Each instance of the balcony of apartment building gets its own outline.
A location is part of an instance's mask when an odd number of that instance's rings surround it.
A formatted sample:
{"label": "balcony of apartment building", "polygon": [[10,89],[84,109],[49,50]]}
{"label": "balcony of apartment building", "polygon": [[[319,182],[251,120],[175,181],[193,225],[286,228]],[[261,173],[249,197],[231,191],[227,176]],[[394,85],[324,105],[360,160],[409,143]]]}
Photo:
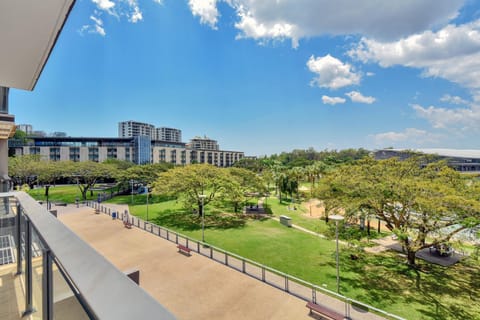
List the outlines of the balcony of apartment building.
{"label": "balcony of apartment building", "polygon": [[160,319],[174,319],[173,315],[130,279],[63,224],[43,206],[22,191],[11,193],[0,193],[0,298],[0,320],[22,319],[149,319],[153,315]]}

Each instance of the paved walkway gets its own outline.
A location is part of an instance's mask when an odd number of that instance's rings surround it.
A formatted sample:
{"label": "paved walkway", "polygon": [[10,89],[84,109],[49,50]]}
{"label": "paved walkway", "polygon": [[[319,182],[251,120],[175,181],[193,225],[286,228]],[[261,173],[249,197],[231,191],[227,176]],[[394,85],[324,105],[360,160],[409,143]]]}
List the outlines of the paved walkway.
{"label": "paved walkway", "polygon": [[[113,220],[104,214],[95,214],[93,209],[86,207],[74,208],[59,209],[59,219],[121,270],[139,269],[141,286],[180,319],[312,319],[306,306],[306,302],[280,290],[198,254],[194,253],[189,258],[178,253],[175,244],[157,236],[136,228],[126,229],[120,220]],[[341,312],[344,310],[344,303],[330,297],[318,294],[316,301]],[[370,313],[356,311],[352,308],[352,319],[384,319]]]}

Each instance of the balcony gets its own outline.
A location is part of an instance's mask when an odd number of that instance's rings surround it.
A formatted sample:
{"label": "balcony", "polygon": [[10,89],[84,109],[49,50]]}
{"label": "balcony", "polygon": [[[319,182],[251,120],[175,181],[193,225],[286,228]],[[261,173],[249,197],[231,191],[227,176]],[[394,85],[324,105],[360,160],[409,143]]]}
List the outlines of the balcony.
{"label": "balcony", "polygon": [[162,319],[174,319],[173,315],[130,279],[52,215],[47,210],[26,194],[22,192],[0,193],[0,294],[1,298],[0,309],[0,319],[13,319],[147,319],[153,316]]}

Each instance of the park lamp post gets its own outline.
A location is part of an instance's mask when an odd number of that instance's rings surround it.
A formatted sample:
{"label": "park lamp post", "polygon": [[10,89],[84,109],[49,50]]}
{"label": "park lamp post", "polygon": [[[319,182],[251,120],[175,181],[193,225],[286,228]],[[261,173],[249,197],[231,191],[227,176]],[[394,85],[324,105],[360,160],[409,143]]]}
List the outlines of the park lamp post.
{"label": "park lamp post", "polygon": [[131,203],[133,206],[133,188],[134,180],[132,179],[130,180],[131,186]]}
{"label": "park lamp post", "polygon": [[205,242],[204,231],[205,226],[204,219],[205,221],[204,214],[204,200],[206,197],[205,193],[198,196],[201,198],[201,208],[202,226],[202,240],[203,244]]}
{"label": "park lamp post", "polygon": [[336,225],[336,274],[337,282],[337,293],[340,294],[339,283],[339,244],[338,237],[339,239],[338,232],[338,225],[339,221],[344,220],[344,217],[340,215],[330,215],[329,218],[330,219],[335,221]]}
{"label": "park lamp post", "polygon": [[150,193],[148,185],[145,187],[147,188],[146,199],[146,217],[148,223],[149,220],[149,197]]}
{"label": "park lamp post", "polygon": [[46,200],[47,210],[50,210],[49,195],[49,190],[50,186],[51,185],[47,184],[45,186],[45,192]]}

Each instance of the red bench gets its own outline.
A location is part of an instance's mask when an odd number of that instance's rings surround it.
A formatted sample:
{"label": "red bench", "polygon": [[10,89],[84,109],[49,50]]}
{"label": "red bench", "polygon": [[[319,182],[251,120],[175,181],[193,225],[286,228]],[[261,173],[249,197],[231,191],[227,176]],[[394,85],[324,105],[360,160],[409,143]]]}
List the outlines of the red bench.
{"label": "red bench", "polygon": [[311,315],[313,310],[322,316],[334,320],[341,320],[345,319],[345,317],[339,313],[326,307],[317,304],[312,302],[308,302],[306,306],[306,307],[310,309],[310,313]]}
{"label": "red bench", "polygon": [[179,244],[177,245],[178,251],[179,252],[185,254],[189,256],[190,256],[191,249],[183,245]]}
{"label": "red bench", "polygon": [[123,221],[125,228],[130,229],[132,228],[132,224],[128,221]]}

